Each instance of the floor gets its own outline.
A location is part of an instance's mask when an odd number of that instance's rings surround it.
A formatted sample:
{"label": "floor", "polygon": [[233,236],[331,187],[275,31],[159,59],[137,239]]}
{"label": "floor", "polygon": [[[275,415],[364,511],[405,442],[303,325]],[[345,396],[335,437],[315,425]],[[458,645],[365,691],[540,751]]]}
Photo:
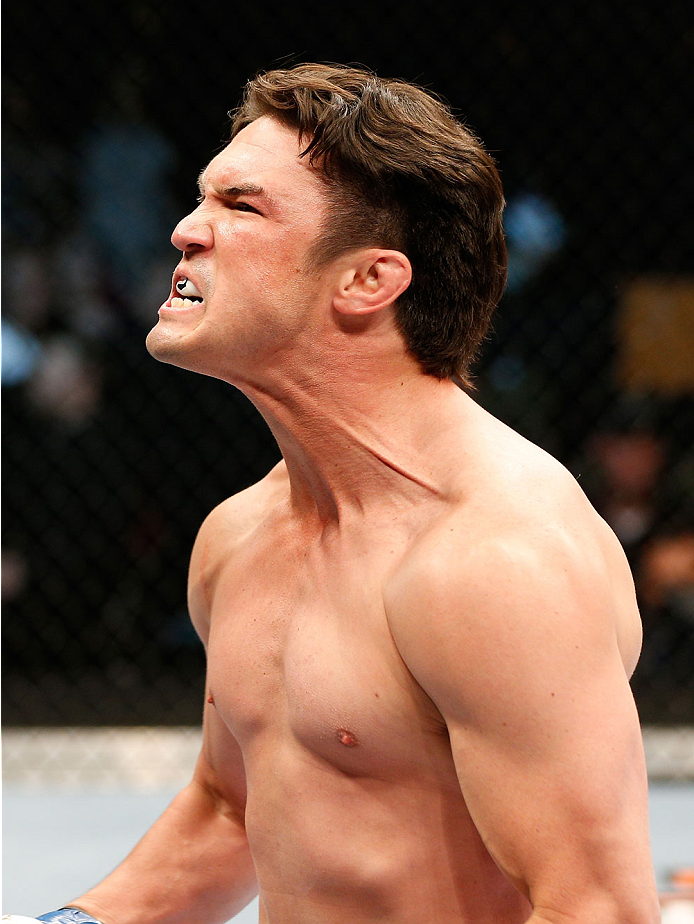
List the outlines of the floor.
{"label": "floor", "polygon": [[[46,789],[27,789],[12,783],[3,787],[3,912],[32,915],[55,909],[100,879],[120,861],[168,803],[176,790],[165,789],[152,793],[118,791],[106,794],[98,791],[69,792]],[[660,887],[666,889],[669,872],[674,868],[694,865],[694,783],[656,782],[651,785],[651,820],[654,863]],[[257,901],[253,903],[234,919],[235,924],[257,924]]]}

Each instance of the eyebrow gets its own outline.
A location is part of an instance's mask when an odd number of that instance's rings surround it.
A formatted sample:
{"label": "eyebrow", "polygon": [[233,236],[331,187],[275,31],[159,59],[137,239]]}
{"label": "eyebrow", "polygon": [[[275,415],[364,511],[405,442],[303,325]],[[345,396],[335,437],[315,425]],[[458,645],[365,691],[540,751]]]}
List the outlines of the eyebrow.
{"label": "eyebrow", "polygon": [[[224,198],[234,198],[249,195],[256,196],[266,199],[271,205],[274,201],[263,187],[256,184],[248,183],[243,183],[238,185],[222,186],[212,184],[217,194]],[[204,196],[205,188],[205,171],[203,170],[199,175],[197,183],[200,194]]]}

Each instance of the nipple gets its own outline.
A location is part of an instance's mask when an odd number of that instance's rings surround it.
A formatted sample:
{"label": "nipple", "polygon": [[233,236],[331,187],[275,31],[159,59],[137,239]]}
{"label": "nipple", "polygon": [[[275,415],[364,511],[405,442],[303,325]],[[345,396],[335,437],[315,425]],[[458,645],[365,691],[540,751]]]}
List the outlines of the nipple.
{"label": "nipple", "polygon": [[214,698],[212,693],[210,691],[210,693],[207,698],[207,703],[210,704],[214,705]]}
{"label": "nipple", "polygon": [[353,733],[348,730],[343,728],[339,728],[336,733],[338,738],[343,745],[347,747],[356,747],[359,743],[357,737]]}

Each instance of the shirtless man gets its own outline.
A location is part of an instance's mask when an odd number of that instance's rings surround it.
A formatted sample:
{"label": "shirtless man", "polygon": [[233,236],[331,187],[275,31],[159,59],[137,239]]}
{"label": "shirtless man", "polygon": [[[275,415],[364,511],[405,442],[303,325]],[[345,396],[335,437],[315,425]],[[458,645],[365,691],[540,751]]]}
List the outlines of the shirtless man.
{"label": "shirtless man", "polygon": [[308,65],[255,78],[234,123],[232,139],[201,174],[199,205],[173,232],[182,257],[147,347],[156,359],[232,383],[256,404],[278,440],[284,460],[263,480],[217,507],[202,525],[191,559],[189,596],[192,619],[208,651],[204,741],[193,779],[129,856],[104,882],[70,904],[107,924],[208,924],[226,921],[260,892],[260,924],[652,924],[659,920],[647,833],[647,785],[638,720],[628,681],[639,654],[641,635],[631,576],[618,543],[564,467],[481,409],[467,392],[468,367],[503,288],[502,190],[494,164],[476,139],[437,101],[415,87],[344,68]]}

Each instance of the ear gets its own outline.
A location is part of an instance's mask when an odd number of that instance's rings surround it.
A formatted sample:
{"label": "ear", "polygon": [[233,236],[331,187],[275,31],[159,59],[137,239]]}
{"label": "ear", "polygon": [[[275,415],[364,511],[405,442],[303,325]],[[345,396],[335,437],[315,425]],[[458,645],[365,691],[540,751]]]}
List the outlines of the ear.
{"label": "ear", "polygon": [[355,316],[372,314],[392,304],[409,285],[412,277],[412,269],[409,259],[399,251],[376,249],[356,251],[348,255],[346,265],[339,275],[337,289],[333,297],[334,308],[342,314]]}

